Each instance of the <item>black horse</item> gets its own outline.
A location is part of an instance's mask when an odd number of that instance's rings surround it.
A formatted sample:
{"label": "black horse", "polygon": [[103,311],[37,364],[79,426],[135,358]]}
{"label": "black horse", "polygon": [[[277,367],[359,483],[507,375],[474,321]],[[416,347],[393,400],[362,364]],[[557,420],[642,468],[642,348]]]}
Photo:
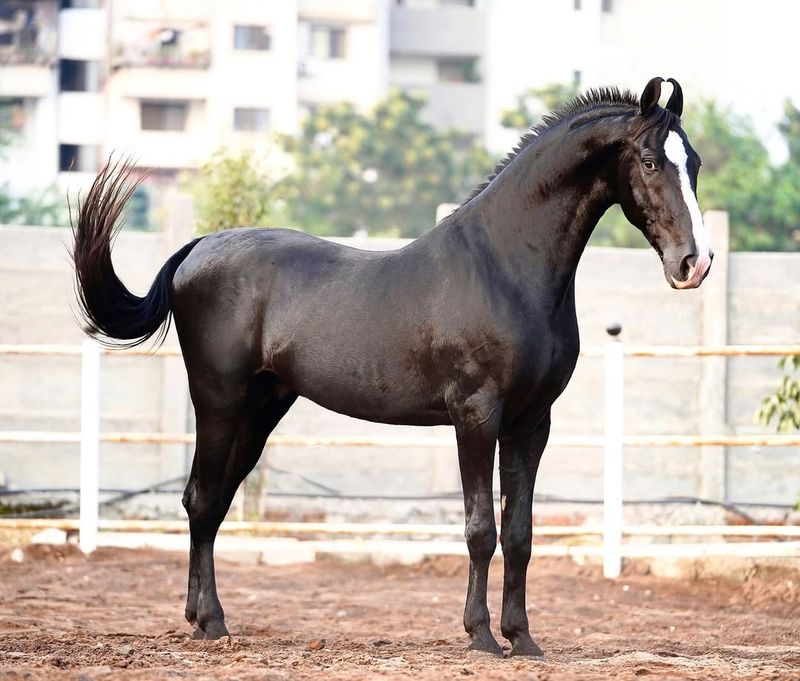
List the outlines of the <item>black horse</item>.
{"label": "black horse", "polygon": [[526,574],[531,552],[533,488],[539,463],[549,435],[551,406],[571,377],[580,350],[574,296],[576,266],[594,227],[608,207],[617,202],[661,257],[667,281],[675,288],[697,288],[708,272],[712,258],[695,194],[700,160],[681,129],[682,93],[677,82],[665,109],[658,105],[663,78],[648,82],[640,98],[611,88],[587,93],[537,125],[463,205],[424,236],[398,251],[368,252],[331,243],[297,231],[277,229],[235,229],[196,239],[169,257],[145,298],[130,293],[114,272],[110,252],[117,219],[131,192],[132,167],[122,163],[102,169],[78,212],[73,254],[81,309],[92,335],[117,346],[132,346],[163,332],[172,312],[183,352],[197,423],[196,453],[183,501],[190,519],[191,543],[186,619],[197,626],[195,636],[214,639],[228,634],[216,591],[213,549],[216,534],[240,483],[258,461],[269,435],[300,394],[335,412],[379,422],[422,425],[451,424],[455,427],[464,498],[470,567],[464,621],[473,650],[502,654],[491,631],[486,599],[488,567],[497,545],[492,486],[495,447],[499,440],[504,578],[501,632],[512,644],[511,655],[541,656],[541,650],[531,638],[525,604]]}

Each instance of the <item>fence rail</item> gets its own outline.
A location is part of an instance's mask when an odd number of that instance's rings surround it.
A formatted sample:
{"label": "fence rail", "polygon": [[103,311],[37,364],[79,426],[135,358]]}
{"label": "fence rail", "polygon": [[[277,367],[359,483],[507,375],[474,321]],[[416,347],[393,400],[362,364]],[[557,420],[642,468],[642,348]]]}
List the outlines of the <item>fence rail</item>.
{"label": "fence rail", "polygon": [[[602,528],[536,528],[536,536],[603,535],[602,552],[605,576],[612,578],[619,576],[623,556],[638,555],[642,552],[622,543],[623,536],[650,535],[800,537],[799,528],[753,527],[743,529],[728,527],[623,527],[622,522],[622,452],[625,447],[752,446],[763,447],[800,445],[800,435],[624,435],[623,413],[624,399],[624,358],[666,358],[800,355],[800,345],[686,346],[627,346],[614,338],[604,346],[583,349],[582,357],[604,357],[605,389],[605,423],[603,435],[573,436],[553,436],[549,442],[557,447],[604,447],[604,518]],[[81,444],[80,517],[79,521],[47,520],[42,524],[80,530],[80,548],[87,553],[96,549],[98,528],[114,529],[114,521],[99,520],[99,445],[103,443],[192,444],[195,438],[191,433],[100,433],[100,384],[101,356],[178,357],[181,352],[175,348],[111,350],[87,340],[81,345],[0,345],[0,356],[81,356],[81,432],[0,431],[0,442]],[[270,444],[288,446],[407,447],[454,447],[456,439],[439,437],[421,438],[365,437],[318,438],[286,436],[270,437]],[[369,533],[370,529],[343,524],[302,524],[258,523],[250,527],[250,531],[270,532],[289,531],[296,532]],[[420,532],[421,527],[381,526],[381,533],[407,535]],[[452,527],[426,526],[424,532],[432,536],[452,536]],[[37,521],[4,520],[0,527],[35,527]],[[175,524],[147,522],[147,528],[174,531]],[[697,553],[696,547],[688,553]]]}
{"label": "fence rail", "polygon": [[[310,522],[242,521],[225,521],[220,528],[222,534],[242,534],[260,536],[298,536],[321,535],[431,537],[462,537],[465,528],[458,524]],[[631,525],[622,527],[623,535],[631,537],[773,537],[800,538],[800,526],[796,525]],[[97,526],[101,530],[116,532],[149,532],[186,533],[187,521],[171,520],[130,520],[100,519]],[[70,532],[80,531],[80,519],[0,519],[0,529],[25,530],[39,530],[55,528]],[[601,526],[568,526],[535,526],[533,530],[534,538],[590,537],[603,535],[605,529]]]}
{"label": "fence rail", "polygon": [[[711,446],[760,447],[800,446],[800,435],[780,435],[756,434],[752,435],[724,435],[712,436],[690,435],[631,435],[622,437],[622,444],[626,447],[678,447]],[[269,445],[312,447],[389,448],[394,447],[415,448],[456,447],[456,437],[390,437],[380,436],[358,437],[321,437],[276,435],[269,438]],[[191,433],[116,432],[99,434],[100,443],[141,444],[195,444],[195,435]],[[0,443],[24,443],[77,444],[81,442],[82,436],[80,432],[0,431]],[[605,437],[599,435],[577,436],[564,436],[554,435],[548,441],[549,446],[599,448],[604,446]]]}

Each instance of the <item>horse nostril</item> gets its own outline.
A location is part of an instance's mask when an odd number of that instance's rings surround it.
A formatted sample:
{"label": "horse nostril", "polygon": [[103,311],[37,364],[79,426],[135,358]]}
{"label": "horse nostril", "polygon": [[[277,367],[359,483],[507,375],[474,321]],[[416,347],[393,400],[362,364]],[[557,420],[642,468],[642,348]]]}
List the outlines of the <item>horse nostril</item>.
{"label": "horse nostril", "polygon": [[714,257],[714,255],[713,251],[709,251],[709,255],[710,261],[713,261]]}
{"label": "horse nostril", "polygon": [[692,253],[683,258],[680,264],[679,272],[681,280],[684,281],[688,280],[692,270],[696,264],[697,258],[696,254]]}

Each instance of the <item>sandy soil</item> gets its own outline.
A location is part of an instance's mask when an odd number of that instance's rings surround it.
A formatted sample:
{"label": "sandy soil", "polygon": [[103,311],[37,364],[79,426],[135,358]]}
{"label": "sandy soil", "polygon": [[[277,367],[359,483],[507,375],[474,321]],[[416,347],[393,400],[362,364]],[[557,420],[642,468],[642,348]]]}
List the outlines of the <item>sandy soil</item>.
{"label": "sandy soil", "polygon": [[[557,680],[643,677],[663,679],[800,679],[800,585],[796,571],[752,576],[742,584],[716,580],[670,581],[636,573],[635,565],[618,582],[605,582],[596,567],[578,567],[568,560],[538,560],[532,569],[529,582],[531,630],[548,656],[545,662],[467,654],[461,619],[467,567],[462,559],[441,559],[407,569],[331,564],[278,567],[218,564],[218,582],[232,638],[217,642],[190,640],[190,628],[182,619],[186,562],[183,556],[145,551],[100,550],[88,561],[73,550],[31,547],[22,563],[10,562],[8,550],[0,550],[0,677],[4,679],[359,679],[377,678],[435,680],[472,678]],[[492,565],[490,605],[497,635],[502,563]]]}

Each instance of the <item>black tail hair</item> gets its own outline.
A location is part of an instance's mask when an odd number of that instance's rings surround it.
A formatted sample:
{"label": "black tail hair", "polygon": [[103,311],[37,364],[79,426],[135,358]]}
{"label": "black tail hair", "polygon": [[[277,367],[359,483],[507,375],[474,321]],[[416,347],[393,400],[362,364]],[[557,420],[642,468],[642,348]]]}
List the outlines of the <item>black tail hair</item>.
{"label": "black tail hair", "polygon": [[74,244],[71,254],[75,270],[77,299],[81,316],[85,322],[85,331],[104,345],[120,348],[128,348],[138,345],[155,336],[157,345],[163,341],[169,328],[171,312],[171,285],[175,272],[200,239],[188,243],[171,256],[162,267],[145,297],[139,297],[130,292],[116,275],[111,258],[111,246],[122,224],[118,220],[125,205],[142,180],[133,178],[136,168],[132,163],[123,160],[113,163],[109,162],[99,173],[84,201],[78,203],[77,220],[72,225]]}

